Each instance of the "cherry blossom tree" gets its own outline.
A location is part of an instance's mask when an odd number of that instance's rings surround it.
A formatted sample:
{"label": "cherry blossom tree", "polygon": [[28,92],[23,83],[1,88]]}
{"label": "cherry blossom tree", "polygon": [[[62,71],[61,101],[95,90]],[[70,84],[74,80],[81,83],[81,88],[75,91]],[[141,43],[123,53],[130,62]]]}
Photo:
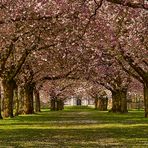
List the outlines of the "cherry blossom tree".
{"label": "cherry blossom tree", "polygon": [[[144,88],[145,112],[145,116],[148,117],[148,102],[147,53],[148,55],[147,45],[148,41],[147,36],[147,15],[148,4],[146,0],[80,0],[76,1],[66,0],[55,0],[51,1],[47,0],[28,0],[23,1],[21,0],[4,0],[0,2],[0,28],[0,77],[2,80],[2,85],[4,92],[4,108],[3,117],[13,117],[13,95],[19,86],[26,86],[25,96],[27,91],[32,91],[28,97],[29,98],[33,98],[33,91],[36,85],[36,90],[34,93],[37,95],[39,91],[37,87],[41,81],[61,79],[67,77],[67,79],[90,79],[90,77],[98,83],[105,86],[111,90],[120,90],[120,96],[125,99],[126,93],[122,96],[123,92],[127,92],[129,81],[129,79],[126,73],[135,78],[142,83]],[[22,76],[23,81],[18,82]],[[108,55],[110,56],[104,56],[104,53]],[[29,112],[33,113],[33,109]],[[32,99],[28,102],[33,102]]]}
{"label": "cherry blossom tree", "polygon": [[[85,44],[94,50],[96,50],[97,46],[98,50],[103,49],[102,51],[107,49],[109,54],[113,57],[115,57],[118,62],[119,65],[123,68],[118,71],[122,71],[122,69],[130,75],[138,80],[143,83],[144,88],[145,104],[145,116],[147,117],[147,92],[147,53],[147,35],[146,37],[147,31],[147,11],[144,9],[147,9],[145,4],[141,1],[133,2],[135,1],[131,2],[125,1],[127,2],[122,3],[123,1],[118,2],[116,1],[109,1],[112,3],[103,3],[102,7],[99,9],[96,15],[96,19],[89,24],[91,25],[91,23],[94,29],[94,33],[91,26],[89,28],[85,38],[86,39]],[[115,63],[115,70],[117,70],[118,69]],[[118,3],[120,5],[114,5],[114,3]],[[100,27],[94,27],[94,25],[98,25]],[[145,5],[144,7],[141,5]]]}

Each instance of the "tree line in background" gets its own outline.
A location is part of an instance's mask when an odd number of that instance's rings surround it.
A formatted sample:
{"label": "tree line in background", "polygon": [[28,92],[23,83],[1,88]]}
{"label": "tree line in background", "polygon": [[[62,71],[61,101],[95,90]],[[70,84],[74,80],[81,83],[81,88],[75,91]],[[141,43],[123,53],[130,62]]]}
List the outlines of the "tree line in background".
{"label": "tree line in background", "polygon": [[[0,82],[1,86],[0,93],[0,107],[1,118],[12,117],[19,114],[31,114],[40,111],[40,90],[44,87],[49,91],[52,99],[52,105],[54,109],[57,102],[57,98],[62,98],[58,100],[59,108],[63,109],[63,100],[70,95],[74,93],[73,89],[78,87],[84,82],[91,84],[90,89],[103,87],[111,92],[112,96],[112,112],[119,112],[123,113],[127,112],[127,95],[131,82],[138,83],[139,89],[141,89],[140,82],[143,86],[143,91],[145,111],[145,117],[148,117],[148,35],[148,7],[147,2],[139,0],[135,1],[121,0],[79,0],[75,1],[65,0],[55,0],[51,1],[47,0],[4,0],[0,2]],[[50,86],[46,85],[47,81],[53,82],[60,81]],[[93,89],[93,96],[97,91],[97,89]]]}

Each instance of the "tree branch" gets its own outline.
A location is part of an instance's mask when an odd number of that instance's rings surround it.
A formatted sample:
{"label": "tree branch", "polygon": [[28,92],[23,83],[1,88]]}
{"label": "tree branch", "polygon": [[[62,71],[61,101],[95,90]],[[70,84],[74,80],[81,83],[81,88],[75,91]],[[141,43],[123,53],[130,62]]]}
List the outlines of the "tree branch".
{"label": "tree branch", "polygon": [[137,75],[132,72],[131,69],[127,69],[123,64],[122,62],[118,60],[119,65],[120,65],[125,72],[132,76],[140,82],[143,83],[143,81],[140,76]]}
{"label": "tree branch", "polygon": [[[133,70],[135,70],[135,71],[144,81],[145,77],[146,72],[140,67],[136,64],[134,64],[134,60],[129,56],[124,54],[124,51],[120,50],[122,51],[120,51],[124,60],[130,65]],[[132,75],[135,76],[136,76],[137,75]],[[140,80],[139,78],[138,80]],[[141,80],[140,82],[142,82]],[[139,77],[137,77],[137,78],[138,78]],[[135,77],[135,78],[136,78],[136,77]]]}
{"label": "tree branch", "polygon": [[40,79],[40,81],[49,80],[55,80],[62,79],[68,77],[71,73],[73,71],[69,71],[68,73],[62,75],[54,76],[46,76]]}
{"label": "tree branch", "polygon": [[143,9],[148,10],[148,4],[145,3],[147,2],[144,3],[145,0],[141,0],[143,1],[139,0],[139,2],[133,3],[135,2],[131,2],[130,0],[129,1],[125,0],[106,0],[109,2],[116,4],[122,5],[123,6],[127,6],[133,8],[139,8]]}

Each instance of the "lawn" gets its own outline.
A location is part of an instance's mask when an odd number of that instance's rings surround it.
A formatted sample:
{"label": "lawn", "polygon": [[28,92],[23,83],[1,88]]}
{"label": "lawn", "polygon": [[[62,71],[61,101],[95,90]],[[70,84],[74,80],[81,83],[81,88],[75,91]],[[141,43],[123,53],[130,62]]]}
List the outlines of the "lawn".
{"label": "lawn", "polygon": [[148,147],[148,119],[144,118],[144,114],[143,111],[131,111],[127,114],[116,114],[105,112],[100,112],[95,110],[91,108],[75,108],[77,107],[72,108],[68,107],[64,111],[60,111],[52,112],[48,110],[44,110],[40,113],[32,115],[23,115],[10,119],[0,120],[0,148],[25,148],[29,147],[40,148],[82,148],[117,147]]}

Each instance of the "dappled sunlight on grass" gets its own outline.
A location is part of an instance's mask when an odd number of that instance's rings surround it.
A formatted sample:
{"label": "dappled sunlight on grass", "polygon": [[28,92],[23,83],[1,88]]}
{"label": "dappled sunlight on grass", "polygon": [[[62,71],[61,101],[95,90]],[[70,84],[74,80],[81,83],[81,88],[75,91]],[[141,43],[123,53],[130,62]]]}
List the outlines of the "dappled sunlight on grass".
{"label": "dappled sunlight on grass", "polygon": [[132,111],[127,114],[117,114],[105,112],[100,112],[96,110],[90,108],[86,108],[67,108],[66,110],[58,112],[52,112],[48,110],[44,110],[40,113],[32,115],[23,115],[10,119],[0,120],[0,145],[5,147],[9,146],[22,147],[42,147],[42,146],[50,148],[55,148],[62,147],[66,148],[77,147],[89,147],[87,148],[94,147],[119,147],[126,146],[124,147],[139,146],[148,146],[148,119],[143,117],[143,111]]}

